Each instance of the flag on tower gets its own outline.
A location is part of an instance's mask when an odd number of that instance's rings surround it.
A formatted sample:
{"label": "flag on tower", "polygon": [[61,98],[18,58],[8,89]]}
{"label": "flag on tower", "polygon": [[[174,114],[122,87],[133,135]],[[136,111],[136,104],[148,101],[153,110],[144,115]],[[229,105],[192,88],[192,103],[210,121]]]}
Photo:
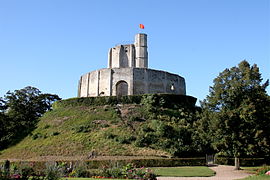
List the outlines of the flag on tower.
{"label": "flag on tower", "polygon": [[138,26],[142,29],[144,29],[144,25],[142,24],[141,24]]}

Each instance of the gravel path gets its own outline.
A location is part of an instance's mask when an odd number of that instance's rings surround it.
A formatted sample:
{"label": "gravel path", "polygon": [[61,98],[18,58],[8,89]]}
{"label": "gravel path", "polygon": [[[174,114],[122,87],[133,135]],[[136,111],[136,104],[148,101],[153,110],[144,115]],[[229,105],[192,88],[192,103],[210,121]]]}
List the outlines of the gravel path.
{"label": "gravel path", "polygon": [[242,170],[237,170],[239,171],[234,170],[234,166],[233,166],[217,165],[219,166],[210,167],[210,169],[214,170],[216,173],[216,175],[211,177],[159,177],[156,179],[161,180],[198,180],[228,180],[241,179],[249,176],[251,175],[247,173]]}

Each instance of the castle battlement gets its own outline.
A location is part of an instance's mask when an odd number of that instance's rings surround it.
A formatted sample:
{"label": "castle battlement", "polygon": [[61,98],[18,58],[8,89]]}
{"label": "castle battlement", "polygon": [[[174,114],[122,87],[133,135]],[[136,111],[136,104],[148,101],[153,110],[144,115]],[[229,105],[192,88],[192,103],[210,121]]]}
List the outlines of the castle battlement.
{"label": "castle battlement", "polygon": [[114,47],[109,49],[108,58],[108,68],[99,69],[82,75],[79,81],[78,93],[78,97],[112,96],[132,95],[139,94],[152,94],[159,93],[178,94],[185,95],[186,93],[185,79],[181,76],[163,71],[151,69],[148,69],[147,35],[141,33],[136,35],[134,44],[118,45]]}
{"label": "castle battlement", "polygon": [[148,62],[147,41],[147,35],[145,34],[138,34],[135,36],[135,40],[134,44],[120,45],[110,48],[108,55],[108,68],[125,68],[127,67],[148,68]]}

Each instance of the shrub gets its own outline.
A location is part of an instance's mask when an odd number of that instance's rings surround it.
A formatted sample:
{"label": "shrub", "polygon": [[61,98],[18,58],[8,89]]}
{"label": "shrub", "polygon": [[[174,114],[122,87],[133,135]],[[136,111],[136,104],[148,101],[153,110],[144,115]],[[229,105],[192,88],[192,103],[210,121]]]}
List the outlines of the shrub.
{"label": "shrub", "polygon": [[267,172],[270,171],[270,166],[266,166],[264,165],[263,167],[257,170],[256,174],[259,175],[263,175]]}
{"label": "shrub", "polygon": [[74,129],[76,133],[79,133],[84,132],[82,133],[90,132],[90,126],[88,125],[80,125],[78,126],[73,128],[73,131]]}
{"label": "shrub", "polygon": [[[264,157],[266,158],[240,158],[240,166],[260,166],[265,164],[269,164],[270,162],[269,157]],[[230,157],[216,157],[215,159],[215,163],[219,164],[228,165],[234,165],[234,158]]]}
{"label": "shrub", "polygon": [[137,139],[135,138],[137,137],[130,135],[131,136],[125,135],[127,136],[119,136],[115,138],[117,142],[118,142],[122,144],[130,144]]}
{"label": "shrub", "polygon": [[44,126],[44,129],[47,129],[51,126],[47,124],[47,125]]}
{"label": "shrub", "polygon": [[28,166],[23,167],[20,171],[20,174],[22,179],[29,179],[31,175],[32,176],[36,174],[35,173],[32,167]]}
{"label": "shrub", "polygon": [[97,106],[102,105],[106,105],[127,104],[144,104],[143,100],[149,104],[149,103],[154,106],[172,108],[178,108],[183,106],[186,107],[195,107],[196,99],[196,98],[189,96],[184,95],[164,94],[148,94],[144,95],[134,95],[118,97],[114,96],[92,97],[77,98],[73,98],[65,100],[61,100],[56,102],[53,104],[53,108],[65,107],[72,106],[84,105],[88,106],[95,105]]}
{"label": "shrub", "polygon": [[104,167],[103,169],[102,167],[102,170],[99,175],[103,177],[112,178],[121,178],[123,177],[121,168],[115,167],[108,168]]}
{"label": "shrub", "polygon": [[107,131],[105,132],[104,133],[104,137],[107,139],[113,139],[117,137],[116,135],[111,132]]}
{"label": "shrub", "polygon": [[46,164],[46,168],[45,172],[46,176],[46,180],[59,180],[61,177],[62,176],[61,171],[61,167],[58,166],[56,162],[47,162]]}
{"label": "shrub", "polygon": [[5,160],[4,162],[4,166],[3,171],[4,169],[3,174],[5,176],[9,176],[10,174],[10,161],[9,160]]}
{"label": "shrub", "polygon": [[36,133],[32,135],[32,139],[35,140],[42,137],[42,134],[38,133]]}
{"label": "shrub", "polygon": [[89,177],[89,172],[87,170],[87,164],[83,162],[80,162],[76,164],[74,169],[73,172],[74,177]]}
{"label": "shrub", "polygon": [[136,166],[130,163],[120,168],[118,166],[109,168],[108,167],[104,167],[101,169],[103,169],[100,175],[101,176],[107,178],[122,178],[131,179],[150,180],[154,180],[156,179],[156,175],[151,171],[147,168],[141,167],[143,168],[136,168]]}
{"label": "shrub", "polygon": [[51,136],[56,136],[60,134],[60,132],[53,132],[52,131]]}
{"label": "shrub", "polygon": [[147,133],[146,133],[138,136],[135,142],[135,146],[140,147],[146,147],[152,144],[152,143],[157,141],[157,137],[156,137],[155,133],[151,132]]}

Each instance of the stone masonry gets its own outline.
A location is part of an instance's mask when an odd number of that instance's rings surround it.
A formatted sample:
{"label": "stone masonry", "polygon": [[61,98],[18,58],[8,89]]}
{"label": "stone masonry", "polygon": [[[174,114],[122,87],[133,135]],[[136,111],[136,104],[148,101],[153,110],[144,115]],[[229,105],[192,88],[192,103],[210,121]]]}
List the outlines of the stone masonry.
{"label": "stone masonry", "polygon": [[148,69],[147,35],[140,33],[135,36],[135,43],[126,45],[119,45],[114,47],[109,50],[108,57],[108,68],[101,69],[90,72],[82,75],[79,81],[78,93],[78,97],[114,96],[132,95],[141,94],[153,94],[158,93],[179,94],[184,95],[186,94],[185,79],[178,75],[163,71],[158,70]]}

